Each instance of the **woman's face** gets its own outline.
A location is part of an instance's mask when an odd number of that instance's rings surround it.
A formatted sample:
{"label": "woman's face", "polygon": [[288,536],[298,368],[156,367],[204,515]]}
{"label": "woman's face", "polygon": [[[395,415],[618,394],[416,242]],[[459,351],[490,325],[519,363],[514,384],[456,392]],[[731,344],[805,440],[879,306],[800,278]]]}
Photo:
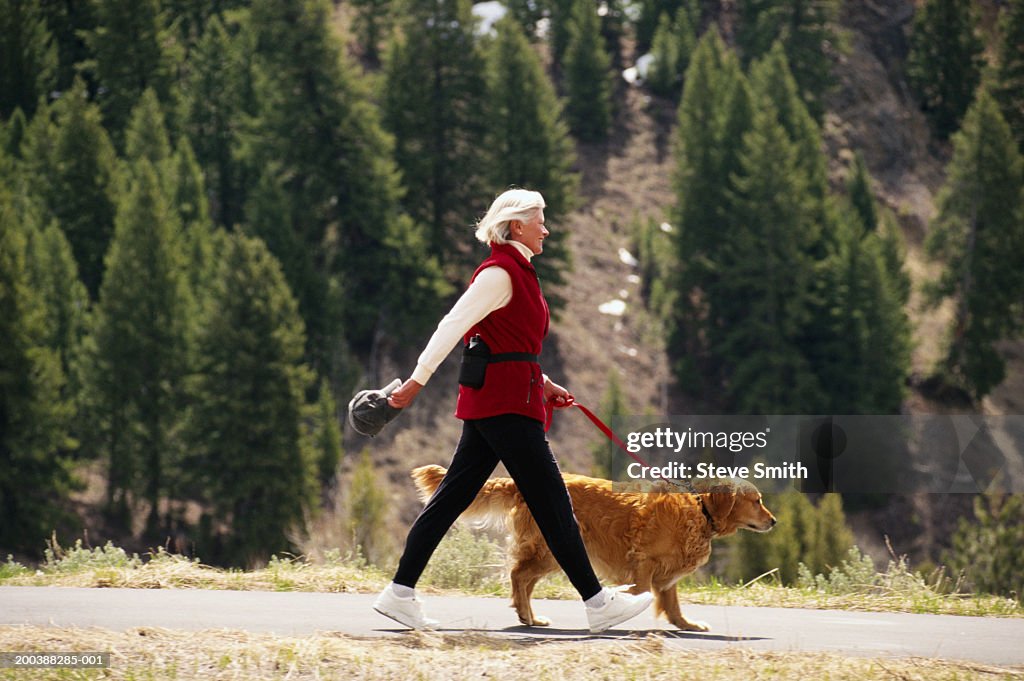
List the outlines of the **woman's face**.
{"label": "woman's face", "polygon": [[511,238],[525,245],[536,255],[540,254],[543,250],[543,240],[550,234],[544,225],[545,219],[543,209],[539,209],[531,220],[525,222],[521,221],[512,221],[511,226]]}

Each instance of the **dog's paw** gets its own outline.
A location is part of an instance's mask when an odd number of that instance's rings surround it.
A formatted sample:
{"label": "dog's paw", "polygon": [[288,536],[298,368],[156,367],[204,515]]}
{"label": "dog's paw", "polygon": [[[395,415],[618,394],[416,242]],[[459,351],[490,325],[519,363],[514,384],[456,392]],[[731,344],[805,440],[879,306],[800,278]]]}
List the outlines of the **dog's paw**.
{"label": "dog's paw", "polygon": [[547,617],[538,615],[534,615],[532,626],[539,626],[543,627],[546,626],[550,626],[551,620]]}
{"label": "dog's paw", "polygon": [[680,630],[686,631],[705,632],[710,631],[711,627],[708,623],[701,621],[692,621],[684,620],[684,621],[676,625]]}
{"label": "dog's paw", "polygon": [[551,622],[549,618],[533,614],[532,619],[521,617],[519,618],[521,623],[526,626],[549,626]]}

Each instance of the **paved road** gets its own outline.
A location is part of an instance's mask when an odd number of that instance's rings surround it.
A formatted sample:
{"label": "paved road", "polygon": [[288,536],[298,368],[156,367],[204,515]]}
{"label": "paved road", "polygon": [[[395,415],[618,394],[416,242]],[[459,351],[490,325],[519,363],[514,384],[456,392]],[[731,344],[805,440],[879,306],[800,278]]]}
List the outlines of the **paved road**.
{"label": "paved road", "polygon": [[[649,611],[626,624],[597,636],[588,635],[582,603],[570,601],[535,601],[535,613],[549,615],[555,625],[547,628],[520,627],[505,598],[426,597],[427,613],[441,620],[444,632],[483,631],[495,636],[563,641],[608,641],[656,632],[665,636],[666,644],[683,649],[714,649],[739,645],[754,650],[799,651],[833,651],[851,655],[936,657],[1001,665],[1024,665],[1024,619],[1013,619],[727,606],[684,606],[686,616],[710,623],[712,631],[704,634],[680,633]],[[72,627],[98,627],[117,630],[148,626],[182,630],[233,629],[297,636],[321,632],[338,632],[357,637],[384,637],[401,635],[404,629],[370,609],[374,595],[354,594],[68,588],[54,587],[0,587],[0,625],[32,625]]]}

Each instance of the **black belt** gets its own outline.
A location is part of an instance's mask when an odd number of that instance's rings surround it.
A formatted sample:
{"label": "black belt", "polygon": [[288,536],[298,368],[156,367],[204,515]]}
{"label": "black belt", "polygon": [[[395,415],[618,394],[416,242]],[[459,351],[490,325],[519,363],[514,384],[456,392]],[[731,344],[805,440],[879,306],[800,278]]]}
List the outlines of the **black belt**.
{"label": "black belt", "polygon": [[507,353],[499,353],[490,355],[488,359],[489,363],[516,361],[539,363],[539,356],[523,352],[509,352]]}

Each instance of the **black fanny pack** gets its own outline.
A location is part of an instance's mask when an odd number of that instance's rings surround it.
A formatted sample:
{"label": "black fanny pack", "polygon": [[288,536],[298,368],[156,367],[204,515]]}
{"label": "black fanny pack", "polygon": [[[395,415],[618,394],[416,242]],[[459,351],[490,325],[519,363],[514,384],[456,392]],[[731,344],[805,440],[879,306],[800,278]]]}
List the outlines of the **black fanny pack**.
{"label": "black fanny pack", "polygon": [[484,384],[488,364],[492,363],[512,361],[539,362],[539,357],[530,353],[518,352],[491,354],[490,349],[479,335],[475,335],[464,345],[458,381],[463,386],[477,389],[481,388]]}

